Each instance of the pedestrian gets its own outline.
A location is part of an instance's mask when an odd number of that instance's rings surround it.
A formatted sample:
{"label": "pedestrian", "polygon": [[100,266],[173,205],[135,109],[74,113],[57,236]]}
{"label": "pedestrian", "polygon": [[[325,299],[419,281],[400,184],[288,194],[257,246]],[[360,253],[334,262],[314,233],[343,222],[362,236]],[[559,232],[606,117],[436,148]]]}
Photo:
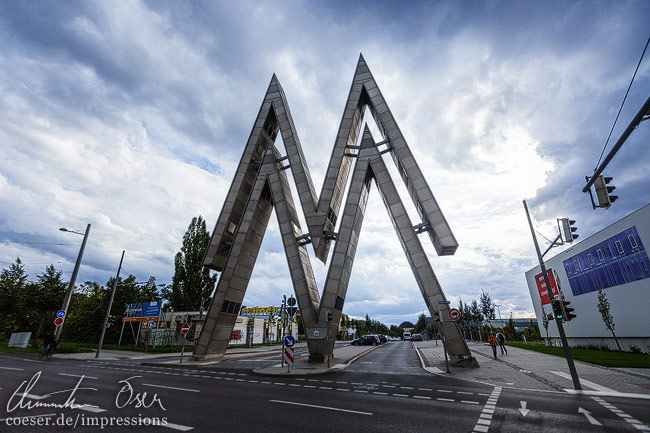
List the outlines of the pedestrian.
{"label": "pedestrian", "polygon": [[496,337],[498,343],[502,354],[507,354],[507,350],[505,346],[506,338],[503,333],[499,332],[497,332]]}
{"label": "pedestrian", "polygon": [[493,333],[491,331],[488,338],[489,344],[492,348],[494,359],[497,359],[497,342],[495,337]]}

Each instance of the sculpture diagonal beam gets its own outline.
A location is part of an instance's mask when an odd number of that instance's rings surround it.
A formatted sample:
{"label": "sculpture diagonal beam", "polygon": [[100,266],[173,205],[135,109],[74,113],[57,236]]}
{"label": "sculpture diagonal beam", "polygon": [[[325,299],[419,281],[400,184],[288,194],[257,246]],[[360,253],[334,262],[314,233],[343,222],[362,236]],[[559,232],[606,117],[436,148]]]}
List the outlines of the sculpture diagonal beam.
{"label": "sculpture diagonal beam", "polygon": [[[454,255],[458,245],[440,209],[365,62],[360,55],[320,196],[316,195],[311,177],[284,93],[277,79],[273,76],[214,230],[203,265],[222,272],[194,354],[197,359],[222,356],[226,349],[255,263],[271,212],[275,208],[292,280],[306,333],[311,361],[322,361],[332,350],[347,290],[371,184],[375,180],[429,311],[434,316],[442,309],[445,315],[449,306],[440,303],[445,297],[417,235],[426,231],[439,255]],[[445,321],[442,326],[453,363],[477,364],[455,322]],[[390,153],[421,219],[418,225],[413,226],[382,158],[382,153]],[[335,244],[321,300],[306,246],[311,243],[317,258],[325,263],[333,240]],[[291,169],[309,233],[302,231],[285,169]],[[366,107],[370,111],[383,138],[377,144],[366,126],[359,146],[359,137]],[[280,132],[287,155],[281,155],[274,143]],[[342,214],[343,195],[352,171],[352,178]],[[332,312],[332,323],[326,322],[327,312]],[[334,232],[340,215],[339,232]]]}

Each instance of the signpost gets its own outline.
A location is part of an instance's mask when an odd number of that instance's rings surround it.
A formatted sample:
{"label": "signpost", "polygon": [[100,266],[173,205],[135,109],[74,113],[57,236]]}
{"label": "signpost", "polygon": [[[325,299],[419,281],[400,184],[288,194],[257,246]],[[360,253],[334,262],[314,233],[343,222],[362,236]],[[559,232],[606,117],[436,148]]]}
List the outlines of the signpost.
{"label": "signpost", "polygon": [[181,332],[183,340],[182,343],[182,348],[181,352],[180,363],[184,362],[183,361],[184,350],[186,339],[187,334],[189,333],[190,327],[188,324],[184,324],[181,328]]}
{"label": "signpost", "polygon": [[287,363],[287,368],[288,366],[287,372],[290,372],[291,368],[294,362],[294,351],[295,339],[292,335],[287,335],[283,340],[284,351],[284,355]]}

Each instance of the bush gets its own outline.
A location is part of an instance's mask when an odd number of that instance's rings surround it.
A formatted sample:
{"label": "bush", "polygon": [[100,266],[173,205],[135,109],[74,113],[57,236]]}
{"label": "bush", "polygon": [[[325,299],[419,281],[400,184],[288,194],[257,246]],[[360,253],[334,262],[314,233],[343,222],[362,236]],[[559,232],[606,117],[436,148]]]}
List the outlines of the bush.
{"label": "bush", "polygon": [[609,346],[605,344],[588,344],[584,345],[576,345],[572,347],[583,349],[592,350],[609,351],[611,350]]}
{"label": "bush", "polygon": [[642,352],[640,348],[635,345],[631,345],[630,348],[630,352],[638,354],[641,354]]}

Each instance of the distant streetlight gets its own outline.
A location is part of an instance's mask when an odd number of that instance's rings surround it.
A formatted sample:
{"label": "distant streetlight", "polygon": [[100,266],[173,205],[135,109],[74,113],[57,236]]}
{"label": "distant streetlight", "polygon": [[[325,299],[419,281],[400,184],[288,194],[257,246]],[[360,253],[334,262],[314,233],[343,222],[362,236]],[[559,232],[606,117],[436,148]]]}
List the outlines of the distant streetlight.
{"label": "distant streetlight", "polygon": [[[83,255],[91,225],[92,224],[88,224],[84,233],[66,229],[67,228],[59,228],[60,231],[73,233],[84,236],[70,281],[61,309],[65,311],[67,317],[69,312],[68,310],[76,279]],[[60,340],[63,327],[63,323],[55,328],[55,339]]]}
{"label": "distant streetlight", "polygon": [[498,304],[494,303],[494,305],[497,309],[499,315],[499,319],[501,320],[501,316],[499,307],[503,305],[502,304]]}

